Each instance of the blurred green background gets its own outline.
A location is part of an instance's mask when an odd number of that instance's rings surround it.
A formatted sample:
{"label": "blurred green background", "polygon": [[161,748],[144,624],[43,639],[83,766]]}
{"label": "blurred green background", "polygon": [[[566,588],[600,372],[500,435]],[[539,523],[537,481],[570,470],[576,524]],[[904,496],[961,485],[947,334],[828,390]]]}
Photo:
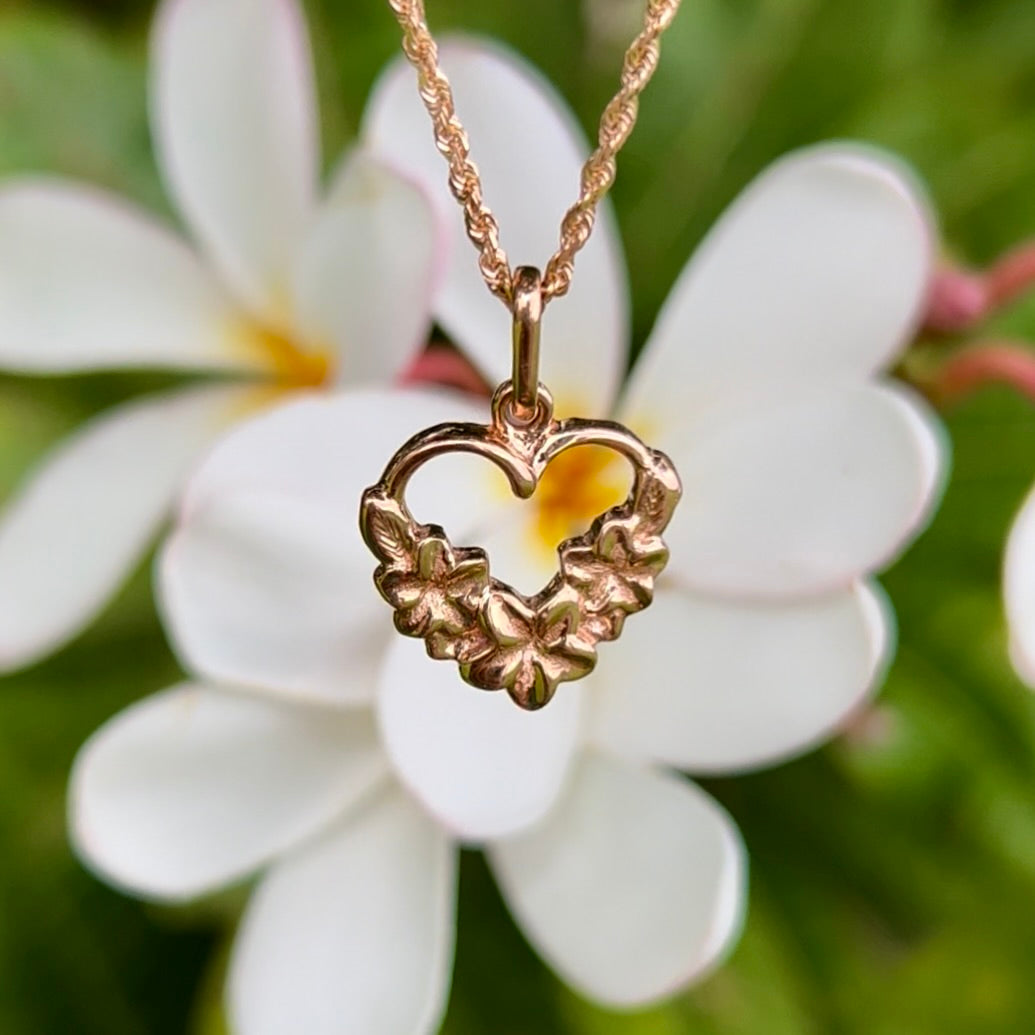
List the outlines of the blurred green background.
{"label": "blurred green background", "polygon": [[[1021,1035],[1035,1030],[1035,700],[1009,671],[997,582],[1008,521],[1035,477],[1035,407],[1002,390],[989,390],[947,413],[956,459],[946,502],[927,537],[885,578],[902,626],[897,659],[876,711],[846,737],[802,761],[750,777],[708,783],[742,826],[754,866],[747,933],[728,966],[695,991],[649,1014],[615,1018],[579,1002],[537,961],[511,925],[478,856],[464,859],[460,939],[447,1034],[814,1035]],[[1017,0],[686,0],[622,164],[615,197],[634,284],[636,342],[642,341],[671,282],[712,219],[750,178],[783,150],[818,139],[851,135],[901,151],[930,185],[950,253],[979,264],[1035,230],[1035,2]],[[219,971],[234,897],[187,911],[155,910],[115,895],[79,869],[64,840],[64,785],[69,763],[82,740],[121,705],[176,678],[176,669],[154,617],[145,568],[89,634],[43,666],[0,681],[0,1034],[5,1035],[216,1035]],[[0,1],[0,175],[41,170],[88,179],[168,213],[149,150],[145,96],[146,36],[152,5],[144,0],[50,3]],[[516,46],[557,83],[590,131],[614,84],[621,51],[640,13],[637,0],[428,0],[435,26],[495,34]],[[351,137],[373,76],[398,46],[395,24],[380,0],[313,0],[307,4],[319,70],[326,152],[331,162]],[[35,381],[0,377],[0,501],[60,434],[102,406],[169,379],[109,375]],[[1035,340],[1035,304],[1020,304],[994,321],[990,330]]]}

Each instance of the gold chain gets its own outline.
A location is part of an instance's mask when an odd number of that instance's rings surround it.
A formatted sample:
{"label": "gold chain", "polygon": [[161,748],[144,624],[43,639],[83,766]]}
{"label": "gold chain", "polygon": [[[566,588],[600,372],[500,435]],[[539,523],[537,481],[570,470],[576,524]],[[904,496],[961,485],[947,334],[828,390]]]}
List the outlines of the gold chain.
{"label": "gold chain", "polygon": [[[471,158],[468,136],[456,113],[450,83],[439,66],[437,47],[427,22],[423,0],[388,0],[403,31],[403,51],[417,70],[420,95],[432,119],[436,144],[449,166],[449,187],[463,209],[467,234],[479,252],[479,268],[490,290],[512,308],[514,297],[514,275],[500,242],[498,222],[484,200],[478,168]],[[643,28],[625,53],[619,89],[604,110],[600,120],[597,145],[581,171],[579,197],[561,220],[559,248],[549,260],[542,278],[542,304],[567,293],[572,280],[575,256],[591,236],[598,204],[612,186],[616,173],[616,157],[636,123],[639,97],[656,70],[659,57],[659,38],[676,16],[681,0],[647,0]]]}

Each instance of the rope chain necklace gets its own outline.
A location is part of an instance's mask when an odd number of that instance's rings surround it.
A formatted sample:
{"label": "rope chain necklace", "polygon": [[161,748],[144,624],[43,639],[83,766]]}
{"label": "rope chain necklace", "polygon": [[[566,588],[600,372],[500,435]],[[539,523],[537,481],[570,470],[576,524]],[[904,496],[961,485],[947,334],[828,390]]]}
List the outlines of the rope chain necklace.
{"label": "rope chain necklace", "polygon": [[[561,221],[559,246],[542,271],[529,265],[512,268],[501,244],[498,222],[484,200],[480,178],[426,19],[423,0],[387,0],[403,31],[403,50],[417,71],[420,96],[431,118],[436,145],[448,164],[450,189],[463,210],[467,234],[479,253],[479,268],[490,291],[507,306],[513,317],[512,376],[493,395],[490,424],[448,423],[429,428],[408,440],[389,462],[380,480],[363,493],[359,520],[362,536],[379,562],[373,581],[393,610],[398,632],[422,639],[431,658],[455,660],[463,680],[483,690],[505,690],[520,707],[533,711],[547,704],[561,682],[582,678],[595,668],[598,643],[618,639],[626,617],[651,605],[655,582],[670,556],[662,537],[682,493],[673,462],[618,423],[577,418],[554,420],[551,394],[538,380],[541,318],[548,303],[570,290],[576,255],[592,234],[597,207],[616,179],[616,156],[635,127],[639,97],[655,72],[659,58],[659,39],[676,15],[681,0],[647,0],[643,26],[625,54],[619,89],[601,115],[597,146],[582,167],[579,196]],[[586,533],[559,544],[559,570],[544,588],[529,598],[491,575],[486,551],[476,547],[453,547],[442,527],[417,523],[404,500],[409,478],[427,461],[448,452],[476,453],[499,466],[517,497],[531,498],[548,463],[564,451],[580,445],[604,446],[625,457],[634,472],[631,493],[623,503],[598,516]]]}

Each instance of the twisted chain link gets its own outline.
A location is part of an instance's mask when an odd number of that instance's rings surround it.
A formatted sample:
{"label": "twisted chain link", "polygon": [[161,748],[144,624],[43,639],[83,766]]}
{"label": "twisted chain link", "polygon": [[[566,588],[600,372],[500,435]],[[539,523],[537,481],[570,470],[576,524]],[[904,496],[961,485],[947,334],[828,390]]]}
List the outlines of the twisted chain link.
{"label": "twisted chain link", "polygon": [[[451,87],[439,65],[437,46],[428,26],[423,0],[388,0],[403,32],[403,50],[417,71],[420,96],[432,119],[437,148],[449,164],[449,187],[463,210],[467,234],[479,253],[479,268],[490,291],[511,308],[514,300],[513,272],[501,243],[498,222],[485,202],[477,166],[471,158],[468,136],[456,113]],[[647,0],[643,27],[625,53],[619,89],[604,110],[599,123],[598,144],[581,171],[579,197],[561,220],[559,248],[546,264],[542,282],[543,304],[568,292],[573,275],[575,257],[592,233],[598,205],[615,181],[617,155],[629,137],[637,119],[639,97],[656,70],[660,53],[659,39],[675,18],[681,0]]]}

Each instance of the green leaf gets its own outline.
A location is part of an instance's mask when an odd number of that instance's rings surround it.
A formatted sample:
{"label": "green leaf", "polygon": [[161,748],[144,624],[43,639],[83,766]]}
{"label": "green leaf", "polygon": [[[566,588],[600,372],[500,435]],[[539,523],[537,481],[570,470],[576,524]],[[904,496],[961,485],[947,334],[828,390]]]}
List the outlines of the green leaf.
{"label": "green leaf", "polygon": [[79,24],[60,17],[15,12],[0,16],[0,175],[44,172],[79,179],[125,194],[159,210],[165,203],[150,150],[146,112],[144,48],[142,44],[119,46]]}

